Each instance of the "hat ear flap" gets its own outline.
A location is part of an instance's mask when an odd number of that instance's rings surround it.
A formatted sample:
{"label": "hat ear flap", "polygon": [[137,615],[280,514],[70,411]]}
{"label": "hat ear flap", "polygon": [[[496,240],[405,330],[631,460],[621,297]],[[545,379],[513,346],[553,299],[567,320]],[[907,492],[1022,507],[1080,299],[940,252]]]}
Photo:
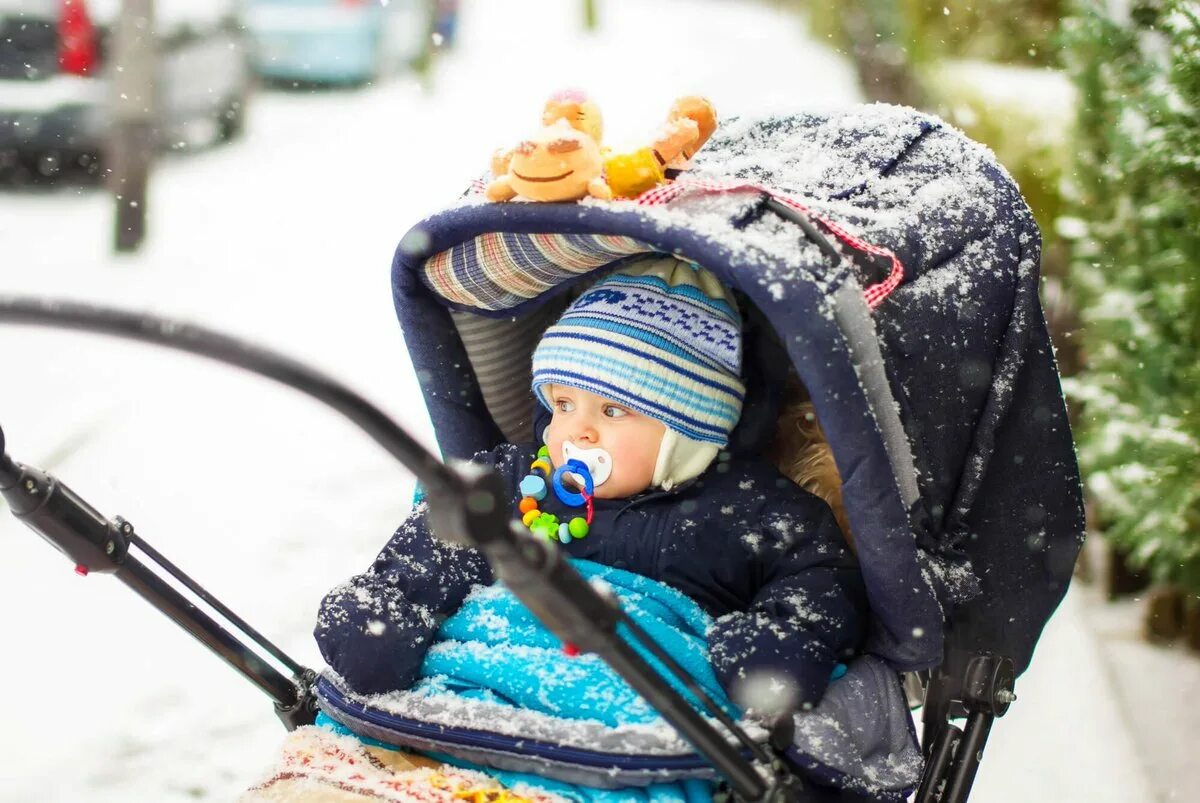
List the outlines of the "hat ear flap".
{"label": "hat ear flap", "polygon": [[672,429],[666,428],[662,438],[657,456],[651,483],[652,487],[663,487],[669,464],[674,449],[674,445],[678,437]]}
{"label": "hat ear flap", "polygon": [[696,477],[704,472],[716,457],[720,450],[715,444],[698,442],[678,434],[674,429],[666,428],[659,449],[651,485],[668,491],[680,484]]}

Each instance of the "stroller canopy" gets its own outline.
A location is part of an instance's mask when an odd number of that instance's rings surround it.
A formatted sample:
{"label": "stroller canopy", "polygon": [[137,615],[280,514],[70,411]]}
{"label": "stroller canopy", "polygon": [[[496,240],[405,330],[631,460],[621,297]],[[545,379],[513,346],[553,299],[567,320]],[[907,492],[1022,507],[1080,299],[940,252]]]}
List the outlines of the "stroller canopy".
{"label": "stroller canopy", "polygon": [[[811,397],[842,477],[843,497],[875,618],[867,649],[903,671],[940,665],[946,651],[1000,653],[1024,670],[1040,631],[1065,591],[1083,534],[1082,491],[1054,360],[1037,296],[1041,237],[1012,179],[987,151],[938,120],[903,108],[877,105],[840,113],[725,121],[681,181],[633,202],[487,203],[477,185],[452,206],[420,222],[401,240],[392,269],[397,310],[443,454],[464,459],[509,438],[514,410],[531,411],[528,352],[567,297],[621,261],[649,251],[676,255],[710,269],[752,309],[762,331],[747,343],[747,408],[779,394],[780,364],[789,362]],[[773,213],[772,197],[798,202],[827,223],[840,258],[807,239],[796,221]],[[904,268],[888,282],[889,260],[862,256],[863,241],[892,251]],[[759,447],[770,430],[747,413],[740,443]]]}

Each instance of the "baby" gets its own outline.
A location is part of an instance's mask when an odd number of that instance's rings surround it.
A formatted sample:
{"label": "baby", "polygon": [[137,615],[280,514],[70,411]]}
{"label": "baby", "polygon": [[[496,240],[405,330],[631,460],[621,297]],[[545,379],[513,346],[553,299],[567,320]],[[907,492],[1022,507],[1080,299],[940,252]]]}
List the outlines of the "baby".
{"label": "baby", "polygon": [[[554,467],[576,459],[585,464],[594,482],[593,518],[585,536],[559,545],[570,555],[634,572],[677,588],[716,618],[708,635],[711,664],[727,690],[757,674],[793,684],[800,706],[818,703],[837,663],[857,651],[865,631],[867,606],[862,579],[827,504],[783,477],[765,458],[740,458],[723,451],[741,413],[746,388],[741,377],[741,320],[732,299],[711,273],[670,257],[639,260],[611,273],[574,301],[542,337],[533,355],[533,393],[551,416],[541,435]],[[331,591],[322,604],[315,634],[325,660],[356,691],[371,695],[411,686],[440,622],[455,611],[474,586],[494,581],[488,564],[477,551],[444,543],[430,535],[425,504],[418,504],[368,570]],[[494,465],[513,489],[512,515],[522,517],[520,487],[538,456],[538,445],[503,444],[475,459]],[[552,490],[535,505],[564,523],[584,516],[584,508],[567,506]]]}

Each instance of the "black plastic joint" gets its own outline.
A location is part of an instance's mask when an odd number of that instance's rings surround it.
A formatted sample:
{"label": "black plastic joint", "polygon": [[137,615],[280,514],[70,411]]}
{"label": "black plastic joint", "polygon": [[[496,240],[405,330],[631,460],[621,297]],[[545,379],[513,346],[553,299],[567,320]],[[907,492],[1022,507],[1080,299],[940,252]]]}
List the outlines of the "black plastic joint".
{"label": "black plastic joint", "polygon": [[315,688],[318,674],[312,669],[305,669],[300,675],[291,678],[296,690],[296,701],[289,705],[275,703],[275,712],[277,717],[284,725],[287,730],[291,731],[299,727],[313,724],[319,711]]}
{"label": "black plastic joint", "polygon": [[53,476],[33,467],[14,462],[17,473],[12,482],[0,489],[0,493],[8,504],[13,515],[35,531],[72,561],[80,571],[106,573],[115,572],[124,561],[128,552],[128,539],[118,525],[101,514],[65,484]]}
{"label": "black plastic joint", "polygon": [[1015,673],[1013,662],[1005,657],[986,654],[975,656],[968,664],[964,678],[963,701],[969,710],[989,713],[997,717],[1003,716],[1016,698],[1014,693]]}

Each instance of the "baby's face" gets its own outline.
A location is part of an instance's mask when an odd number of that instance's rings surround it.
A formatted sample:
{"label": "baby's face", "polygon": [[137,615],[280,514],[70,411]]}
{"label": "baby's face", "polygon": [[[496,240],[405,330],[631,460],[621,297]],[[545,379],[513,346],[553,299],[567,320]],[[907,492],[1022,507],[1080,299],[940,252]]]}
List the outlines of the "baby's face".
{"label": "baby's face", "polygon": [[[611,462],[607,479],[595,488],[595,497],[603,499],[626,498],[650,487],[659,450],[665,431],[665,425],[616,402],[586,391],[560,385],[549,385],[547,391],[553,408],[553,418],[545,433],[551,457],[556,466],[565,465],[564,442],[575,453],[603,448]],[[592,474],[603,474],[604,468],[601,464]]]}

